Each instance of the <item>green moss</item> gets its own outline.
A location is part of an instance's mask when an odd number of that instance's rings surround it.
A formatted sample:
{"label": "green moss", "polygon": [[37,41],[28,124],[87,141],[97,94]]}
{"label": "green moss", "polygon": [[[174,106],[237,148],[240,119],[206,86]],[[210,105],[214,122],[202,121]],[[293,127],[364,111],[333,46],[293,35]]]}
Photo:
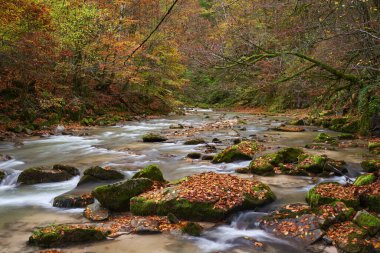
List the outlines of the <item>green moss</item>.
{"label": "green moss", "polygon": [[252,161],[249,166],[249,171],[250,169],[251,173],[261,175],[273,175],[274,173],[274,167],[272,164],[274,160],[273,157],[273,155],[264,155],[266,156],[259,157]]}
{"label": "green moss", "polygon": [[92,227],[81,227],[65,225],[54,225],[47,227],[43,228],[34,230],[32,234],[29,239],[29,244],[38,246],[43,247],[50,247],[65,246],[69,244],[78,243],[84,243],[105,240],[109,232],[103,232]]}
{"label": "green moss", "polygon": [[142,178],[136,178],[138,179],[133,179],[118,183],[102,186],[95,188],[92,194],[103,206],[111,210],[118,211],[126,211],[130,209],[130,202],[131,198],[136,196],[148,190],[152,187],[153,183],[150,179]]}
{"label": "green moss", "polygon": [[327,158],[322,156],[316,155],[301,155],[299,158],[299,162],[297,168],[300,170],[305,170],[306,172],[319,174],[323,172],[324,171],[324,167],[327,161]]}
{"label": "green moss", "polygon": [[355,139],[355,135],[348,133],[343,133],[339,135],[338,134],[338,139],[343,140],[351,140]]}
{"label": "green moss", "polygon": [[320,142],[334,144],[336,143],[336,139],[325,133],[320,133],[314,138],[314,142]]}
{"label": "green moss", "polygon": [[152,133],[147,133],[149,134],[146,134],[142,136],[143,142],[162,142],[167,140],[167,138],[161,135]]}
{"label": "green moss", "polygon": [[206,143],[204,139],[194,139],[186,141],[185,140],[184,145],[195,145],[202,144]]}
{"label": "green moss", "polygon": [[367,230],[370,234],[371,235],[375,236],[380,229],[380,219],[377,217],[365,211],[359,211],[354,218],[354,222],[361,227]]}
{"label": "green moss", "polygon": [[363,161],[361,164],[361,165],[364,171],[369,172],[375,172],[380,170],[380,159],[374,159],[372,160]]}
{"label": "green moss", "polygon": [[40,167],[33,167],[35,168],[30,168],[23,171],[22,171],[17,180],[18,183],[21,184],[30,185],[42,183],[57,182],[65,181],[70,179],[74,176],[64,171],[48,170],[44,168]]}
{"label": "green moss", "polygon": [[302,119],[294,119],[296,120],[292,120],[286,123],[289,125],[294,125],[298,126],[305,125],[305,121]]}
{"label": "green moss", "polygon": [[143,169],[138,172],[132,177],[133,179],[138,178],[147,178],[152,180],[155,181],[165,182],[165,180],[161,171],[157,165],[153,164],[152,164]]}
{"label": "green moss", "polygon": [[368,209],[375,212],[380,213],[380,196],[376,195],[365,195],[361,197],[360,202],[361,200],[361,205],[365,207],[368,207]]}
{"label": "green moss", "polygon": [[78,169],[72,166],[70,166],[57,164],[53,166],[53,170],[58,170],[65,171],[70,174],[74,176],[80,175],[80,173]]}
{"label": "green moss", "polygon": [[185,226],[181,228],[181,230],[182,232],[191,236],[200,236],[204,228],[197,223],[192,222],[188,222]]}
{"label": "green moss", "polygon": [[95,166],[87,169],[84,171],[84,175],[88,175],[103,180],[119,180],[124,179],[124,175],[121,173],[115,170],[109,169],[105,169],[99,166]]}
{"label": "green moss", "polygon": [[227,148],[214,157],[215,158],[211,161],[214,163],[220,163],[224,162],[229,163],[236,161],[243,160],[251,160],[254,153],[260,150],[260,147],[256,142],[252,141],[244,141],[240,143]]}
{"label": "green moss", "polygon": [[365,175],[360,175],[360,176],[356,178],[355,182],[353,184],[356,186],[361,186],[368,185],[376,181],[377,177],[373,174],[363,174]]}
{"label": "green moss", "polygon": [[277,164],[282,163],[292,163],[297,162],[299,156],[304,153],[302,149],[298,148],[287,147],[289,148],[285,148],[277,152],[276,156],[273,157],[273,163]]}

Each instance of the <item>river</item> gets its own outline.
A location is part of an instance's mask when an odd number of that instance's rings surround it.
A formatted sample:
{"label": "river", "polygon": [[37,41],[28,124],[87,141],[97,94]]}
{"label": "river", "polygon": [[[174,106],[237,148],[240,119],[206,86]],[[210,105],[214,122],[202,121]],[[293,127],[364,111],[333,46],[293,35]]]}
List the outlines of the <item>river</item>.
{"label": "river", "polygon": [[[8,175],[0,185],[0,252],[36,252],[36,248],[27,246],[26,242],[33,228],[55,223],[72,223],[85,222],[82,213],[83,209],[60,209],[52,207],[52,201],[54,197],[75,188],[79,177],[63,182],[17,187],[16,182],[21,170],[35,166],[48,166],[60,163],[77,167],[82,171],[92,165],[110,166],[123,171],[127,177],[131,177],[138,169],[153,163],[159,165],[166,179],[172,180],[196,173],[210,171],[221,173],[233,173],[236,168],[247,166],[250,162],[243,162],[228,164],[213,164],[207,161],[185,159],[188,153],[202,150],[204,145],[189,146],[183,145],[183,141],[191,138],[186,136],[174,136],[164,143],[142,143],[141,136],[146,133],[153,132],[169,133],[169,125],[180,124],[197,128],[206,124],[223,120],[243,119],[248,123],[238,128],[195,132],[195,137],[201,137],[211,142],[214,137],[225,142],[217,147],[223,149],[231,139],[244,137],[262,139],[267,147],[289,146],[302,147],[311,142],[317,131],[326,131],[308,126],[306,132],[294,133],[280,133],[267,130],[283,123],[288,119],[281,117],[269,117],[235,113],[228,113],[202,109],[188,111],[184,116],[165,117],[137,122],[128,122],[115,126],[93,128],[87,131],[88,135],[82,136],[61,135],[46,137],[35,137],[23,140],[22,146],[7,142],[0,142],[0,154],[9,154],[14,159],[0,163],[0,169],[5,170]],[[208,229],[200,238],[185,237],[169,234],[140,236],[134,235],[122,236],[114,240],[100,243],[67,247],[63,252],[100,252],[104,253],[129,252],[263,252],[293,253],[306,252],[303,248],[275,237],[257,228],[256,219],[262,215],[285,203],[304,202],[305,194],[310,187],[323,180],[307,177],[275,176],[277,177],[257,177],[257,179],[269,184],[277,196],[276,202],[259,209],[237,214],[228,223]],[[360,163],[368,150],[358,147],[341,149],[334,151],[312,151],[312,153],[326,154],[333,159],[345,160],[348,164],[350,178],[360,174]],[[264,248],[255,250],[244,237],[252,238],[264,243]],[[344,181],[344,177],[335,177],[324,180]],[[332,135],[337,134],[329,131]]]}

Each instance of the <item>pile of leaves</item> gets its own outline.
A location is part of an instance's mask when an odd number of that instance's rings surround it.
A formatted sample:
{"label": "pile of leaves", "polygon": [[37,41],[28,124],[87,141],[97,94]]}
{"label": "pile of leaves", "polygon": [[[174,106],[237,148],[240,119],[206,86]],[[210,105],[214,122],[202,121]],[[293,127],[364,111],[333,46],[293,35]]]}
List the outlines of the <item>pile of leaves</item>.
{"label": "pile of leaves", "polygon": [[316,193],[325,197],[327,197],[339,199],[353,200],[358,198],[358,191],[357,191],[355,186],[351,185],[346,185],[344,186],[339,184],[333,183],[327,183],[325,184],[320,184],[316,189]]}
{"label": "pile of leaves", "polygon": [[267,189],[255,190],[255,188],[262,183],[257,181],[253,181],[226,174],[219,174],[212,172],[208,172],[191,176],[177,186],[172,189],[165,189],[165,191],[173,190],[172,194],[164,194],[164,190],[160,191],[150,191],[142,194],[139,196],[156,201],[166,200],[170,200],[171,196],[175,195],[179,198],[185,199],[191,202],[208,202],[215,203],[214,208],[218,208],[224,210],[226,210],[243,203],[244,197],[247,194],[254,196],[259,199],[264,199],[267,193]]}

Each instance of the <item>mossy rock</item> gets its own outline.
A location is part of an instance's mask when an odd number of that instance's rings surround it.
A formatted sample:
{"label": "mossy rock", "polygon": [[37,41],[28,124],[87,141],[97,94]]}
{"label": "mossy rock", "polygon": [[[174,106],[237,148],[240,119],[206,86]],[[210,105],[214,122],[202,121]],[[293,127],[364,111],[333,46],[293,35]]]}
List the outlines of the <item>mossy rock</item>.
{"label": "mossy rock", "polygon": [[[356,195],[352,189],[345,189],[343,185],[335,182],[329,182],[327,183],[322,183],[317,185],[308,191],[306,198],[307,203],[312,207],[317,207],[322,205],[329,204],[336,202],[343,202],[347,206],[356,209],[360,206],[359,196]],[[317,189],[320,187],[325,189],[324,193],[319,193]],[[352,193],[352,196],[346,196],[342,193],[348,192],[347,191]]]}
{"label": "mossy rock", "polygon": [[356,138],[355,135],[348,133],[343,133],[339,135],[338,134],[338,139],[341,140],[352,140]]}
{"label": "mossy rock", "polygon": [[345,203],[337,201],[330,204],[323,205],[315,208],[313,208],[313,212],[319,215],[319,222],[320,226],[324,229],[326,229],[332,225],[341,222],[352,220],[354,213],[355,215],[355,211],[353,208],[349,207],[346,206]]}
{"label": "mossy rock", "polygon": [[143,142],[162,142],[167,140],[167,138],[161,135],[152,133],[147,133],[149,134],[146,134],[142,136]]}
{"label": "mossy rock", "polygon": [[1,182],[1,181],[5,179],[6,175],[5,172],[0,170],[0,184]]}
{"label": "mossy rock", "polygon": [[160,169],[157,165],[153,164],[146,167],[135,174],[132,178],[132,179],[141,178],[147,178],[152,180],[153,181],[166,182]]}
{"label": "mossy rock", "polygon": [[360,175],[360,176],[356,178],[355,182],[352,184],[356,186],[361,186],[368,185],[376,181],[377,177],[373,174],[369,173],[369,174]]}
{"label": "mossy rock", "polygon": [[327,161],[327,158],[323,156],[315,155],[302,155],[298,158],[299,160],[297,168],[300,170],[303,170],[310,173],[320,174],[321,173],[324,171],[324,168]]}
{"label": "mossy rock", "polygon": [[267,215],[263,216],[260,221],[271,221],[298,217],[304,214],[310,214],[314,211],[307,204],[301,203],[292,203],[280,207],[273,211]]}
{"label": "mossy rock", "polygon": [[207,143],[206,142],[204,139],[200,139],[200,138],[198,139],[194,139],[185,141],[184,144],[185,145],[195,145]]}
{"label": "mossy rock", "polygon": [[95,166],[87,169],[84,171],[84,175],[80,180],[78,184],[79,185],[85,184],[86,183],[104,181],[120,180],[124,179],[124,175],[122,173],[115,170],[109,169],[105,169],[99,166]]}
{"label": "mossy rock", "polygon": [[255,154],[259,151],[263,149],[263,146],[259,145],[257,142],[253,141],[244,141],[236,145],[231,146],[227,148],[215,156],[213,160],[211,161],[214,163],[220,163],[224,162],[229,163],[236,161],[247,160],[251,160]]}
{"label": "mossy rock", "polygon": [[286,123],[289,125],[301,126],[305,125],[305,121],[302,119],[294,119],[296,120],[292,120]]}
{"label": "mossy rock", "polygon": [[106,240],[107,236],[110,232],[106,231],[102,231],[91,226],[59,225],[50,226],[34,230],[32,234],[29,238],[29,244],[45,248],[65,246],[69,244],[87,243]]}
{"label": "mossy rock", "polygon": [[365,194],[360,197],[360,202],[362,206],[366,207],[371,211],[373,211],[380,214],[380,197],[379,195],[369,194]]}
{"label": "mossy rock", "polygon": [[319,133],[314,139],[313,141],[316,142],[320,142],[334,144],[336,143],[336,139],[333,137],[325,133]]}
{"label": "mossy rock", "polygon": [[[243,194],[243,198],[241,202],[236,202],[233,206],[221,208],[223,207],[217,206],[215,201],[208,201],[204,199],[189,199],[185,197],[181,197],[181,192],[183,192],[182,184],[188,182],[193,177],[174,186],[173,186],[162,189],[157,189],[152,192],[148,192],[132,198],[130,202],[130,210],[135,215],[147,216],[152,215],[167,216],[170,212],[180,219],[200,221],[218,221],[222,220],[232,213],[241,210],[249,210],[273,201],[275,199],[275,195],[267,185],[257,182],[251,190],[254,194],[247,192]],[[217,182],[206,184],[197,184],[196,188],[191,188],[191,191],[209,192],[210,198],[214,198],[213,193],[213,187],[220,187]],[[220,177],[224,177],[228,180],[229,175],[219,175]],[[217,195],[215,196],[218,200],[221,197]],[[196,195],[191,197],[198,197]]]}
{"label": "mossy rock", "polygon": [[196,236],[196,237],[200,236],[203,230],[203,227],[197,223],[193,222],[188,222],[185,226],[181,228],[181,231],[185,234],[187,234],[191,236]]}
{"label": "mossy rock", "polygon": [[369,234],[373,236],[377,234],[380,230],[380,219],[364,210],[357,212],[353,220],[357,225],[363,228],[369,232]]}
{"label": "mossy rock", "polygon": [[368,144],[368,148],[370,151],[372,153],[376,155],[380,154],[380,142],[370,141]]}
{"label": "mossy rock", "polygon": [[251,173],[259,175],[273,175],[274,173],[274,168],[273,164],[275,160],[276,156],[276,154],[268,154],[270,155],[265,155],[257,158],[252,161],[249,165],[249,169]]}
{"label": "mossy rock", "polygon": [[145,178],[137,178],[113,184],[102,186],[97,187],[93,190],[92,195],[100,202],[102,206],[114,211],[128,211],[130,208],[130,199],[144,192],[149,190],[153,185],[153,181],[149,179]]}
{"label": "mossy rock", "polygon": [[58,170],[65,171],[70,174],[74,176],[76,176],[80,175],[80,173],[78,169],[72,166],[63,165],[59,164],[57,164],[53,166],[53,170]]}
{"label": "mossy rock", "polygon": [[193,159],[200,159],[202,155],[201,154],[201,153],[196,152],[192,152],[188,154],[187,153],[187,157]]}
{"label": "mossy rock", "polygon": [[380,170],[380,159],[375,159],[371,160],[363,161],[361,164],[362,167],[365,172],[375,172]]}
{"label": "mossy rock", "polygon": [[30,168],[23,171],[22,171],[17,180],[17,183],[24,185],[30,185],[43,183],[60,182],[68,180],[72,178],[73,176],[65,171],[59,170],[51,170],[39,167],[33,167],[35,168]]}
{"label": "mossy rock", "polygon": [[94,199],[92,195],[90,194],[75,194],[65,193],[63,194],[58,196],[54,198],[53,202],[53,206],[55,207],[64,208],[82,208],[93,203],[94,203]]}
{"label": "mossy rock", "polygon": [[282,149],[276,153],[276,157],[274,157],[274,163],[278,164],[281,163],[293,163],[298,161],[298,157],[304,153],[304,152],[302,149],[298,148],[289,147],[287,148]]}

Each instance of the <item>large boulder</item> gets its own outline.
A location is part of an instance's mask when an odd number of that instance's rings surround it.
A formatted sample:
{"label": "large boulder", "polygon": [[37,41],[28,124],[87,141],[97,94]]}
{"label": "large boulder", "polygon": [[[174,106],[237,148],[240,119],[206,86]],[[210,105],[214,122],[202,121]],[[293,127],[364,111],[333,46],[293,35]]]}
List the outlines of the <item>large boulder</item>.
{"label": "large boulder", "polygon": [[217,155],[216,155],[212,161],[214,163],[220,163],[224,162],[229,163],[236,161],[243,160],[251,160],[256,153],[264,149],[264,147],[256,142],[254,141],[244,141],[240,143],[229,147],[224,150]]}
{"label": "large boulder", "polygon": [[122,173],[115,170],[110,169],[106,169],[99,166],[95,166],[87,169],[84,171],[84,175],[83,175],[78,183],[78,185],[82,185],[87,183],[103,181],[109,181],[120,180],[124,179],[124,175]]}
{"label": "large boulder", "polygon": [[380,219],[374,215],[371,214],[364,210],[357,212],[353,220],[357,225],[363,228],[369,232],[369,234],[373,236],[377,234],[380,230]]}
{"label": "large boulder", "polygon": [[137,178],[113,184],[102,186],[97,187],[93,190],[92,195],[100,202],[102,206],[114,211],[128,211],[130,208],[130,199],[138,195],[151,189],[153,185],[153,181],[149,179],[145,178]]}
{"label": "large boulder", "polygon": [[309,173],[319,174],[323,172],[325,167],[326,161],[327,163],[327,159],[325,156],[313,155],[303,155],[299,157],[298,166],[298,168],[305,171]]}
{"label": "large boulder", "polygon": [[364,171],[367,172],[373,172],[380,171],[380,159],[373,159],[371,160],[367,160],[362,162],[361,165]]}
{"label": "large boulder", "polygon": [[130,204],[130,209],[133,214],[145,216],[148,215],[156,215],[165,216],[171,213],[181,219],[211,221],[222,220],[235,211],[252,209],[270,202],[275,199],[274,194],[268,186],[260,182],[243,179],[230,175],[209,172],[195,175],[189,177],[175,185],[162,189],[156,189],[142,194],[131,199]]}
{"label": "large boulder", "polygon": [[162,142],[167,140],[167,138],[161,135],[152,133],[147,133],[149,134],[146,134],[142,136],[143,142]]}
{"label": "large boulder", "polygon": [[70,174],[63,170],[55,170],[47,169],[40,167],[33,167],[35,168],[30,168],[23,171],[22,171],[17,180],[18,185],[19,184],[26,185],[31,185],[35,184],[44,183],[58,182],[65,181],[70,179],[74,176]]}
{"label": "large boulder", "polygon": [[359,200],[359,195],[357,191],[355,191],[351,185],[342,185],[338,183],[334,182],[329,182],[327,183],[322,183],[318,185],[313,188],[307,193],[306,200],[312,207],[315,207],[326,204],[330,204],[337,201],[345,203],[349,207],[358,208],[360,203]]}
{"label": "large boulder", "polygon": [[37,246],[46,248],[63,246],[67,246],[68,244],[72,244],[93,242],[106,240],[107,235],[111,232],[102,230],[93,226],[81,225],[54,225],[34,230],[32,234],[29,238],[29,244]]}
{"label": "large boulder", "polygon": [[165,180],[161,171],[157,165],[153,164],[146,167],[138,172],[132,177],[133,179],[140,178],[147,178],[152,180],[153,181],[165,182]]}

